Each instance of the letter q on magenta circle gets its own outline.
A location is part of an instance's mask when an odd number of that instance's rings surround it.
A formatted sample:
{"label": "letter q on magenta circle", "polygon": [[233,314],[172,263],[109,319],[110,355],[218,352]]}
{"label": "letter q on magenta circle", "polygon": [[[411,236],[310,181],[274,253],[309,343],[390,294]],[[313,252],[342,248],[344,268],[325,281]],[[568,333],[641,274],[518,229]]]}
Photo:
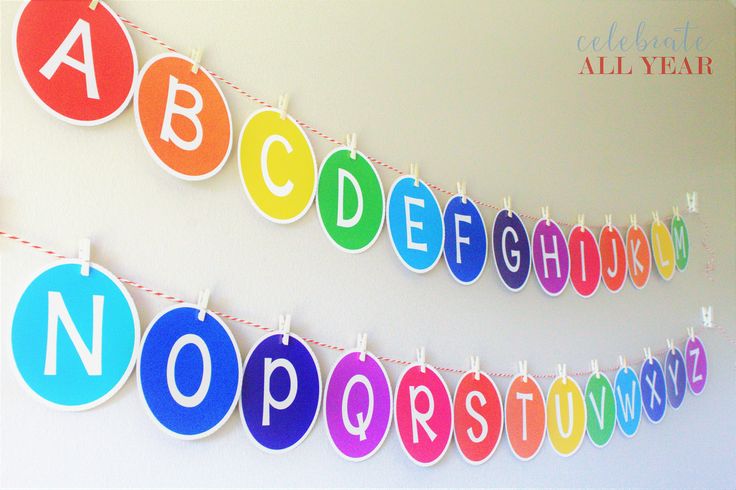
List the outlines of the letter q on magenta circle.
{"label": "letter q on magenta circle", "polygon": [[275,453],[284,452],[295,447],[305,439],[313,427],[320,408],[322,384],[318,362],[309,346],[299,337],[293,334],[288,334],[288,340],[284,340],[284,333],[273,333],[262,338],[249,352],[244,363],[240,408],[241,421],[251,441],[258,447],[267,452]]}
{"label": "letter q on magenta circle", "polygon": [[139,346],[139,319],[133,300],[117,278],[99,265],[90,263],[88,276],[82,273],[82,260],[64,260],[45,267],[26,287],[15,309],[11,329],[11,347],[15,369],[23,385],[37,398],[48,405],[61,410],[85,410],[105,401],[121,388],[133,370]]}
{"label": "letter q on magenta circle", "polygon": [[425,273],[431,270],[438,262],[442,254],[444,239],[444,230],[442,212],[436,197],[427,185],[423,181],[407,175],[399,178],[394,182],[389,192],[386,209],[388,227],[393,250],[404,265],[410,270],[417,273]]}
{"label": "letter q on magenta circle", "polygon": [[153,319],[143,338],[138,368],[138,385],[140,394],[148,413],[159,427],[172,436],[183,439],[199,439],[212,434],[226,422],[236,406],[241,380],[241,360],[237,344],[229,329],[217,315],[207,311],[202,320],[198,317],[200,310],[196,305],[175,305]]}

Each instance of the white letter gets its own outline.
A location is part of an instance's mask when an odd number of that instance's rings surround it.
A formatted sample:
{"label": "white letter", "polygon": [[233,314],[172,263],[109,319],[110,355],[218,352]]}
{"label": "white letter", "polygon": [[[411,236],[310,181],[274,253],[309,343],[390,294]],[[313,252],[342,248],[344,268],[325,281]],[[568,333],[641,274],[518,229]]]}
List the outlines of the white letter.
{"label": "white letter", "polygon": [[582,281],[587,283],[585,263],[585,258],[584,243],[581,239],[580,244],[581,268],[582,274]]}
{"label": "white letter", "polygon": [[[349,228],[354,226],[361,220],[363,209],[363,199],[362,190],[358,182],[352,174],[341,168],[338,168],[338,199],[337,222],[337,226],[345,228]],[[354,215],[348,219],[344,219],[344,183],[345,179],[349,180],[355,189],[357,198],[357,208]]]}
{"label": "white letter", "polygon": [[[417,422],[421,425],[431,441],[434,441],[437,435],[429,426],[428,423],[432,416],[434,411],[434,402],[432,394],[426,386],[422,385],[417,387],[413,386],[410,386],[410,401],[412,421],[412,439],[414,444],[419,443]],[[419,393],[423,393],[427,396],[429,405],[426,413],[419,412],[416,407],[416,398]]]}
{"label": "white letter", "polygon": [[[169,74],[169,80],[167,100],[161,130],[160,137],[163,141],[172,142],[181,149],[187,151],[195,151],[200,145],[203,138],[203,130],[201,122],[197,116],[203,107],[203,101],[200,93],[194,88],[188,85],[178,82],[178,79]],[[185,117],[191,121],[195,128],[195,137],[190,141],[186,141],[179,137],[173,129],[171,123],[173,114]],[[194,99],[194,106],[187,108],[177,105],[175,101],[177,92],[180,90],[190,94]]]}
{"label": "white letter", "polygon": [[464,236],[460,236],[459,231],[459,223],[462,222],[469,224],[473,223],[472,222],[471,216],[467,215],[455,214],[455,225],[456,247],[456,264],[462,264],[461,251],[460,244],[469,244],[469,237]]}
{"label": "white letter", "polygon": [[542,260],[544,268],[544,274],[545,278],[549,278],[548,271],[547,261],[551,259],[555,261],[556,271],[556,277],[561,277],[560,265],[559,261],[557,241],[557,237],[555,234],[553,237],[553,252],[547,252],[545,246],[544,235],[541,235]]}
{"label": "white letter", "polygon": [[700,350],[698,347],[693,349],[689,350],[689,356],[694,357],[693,370],[693,376],[692,381],[693,383],[698,382],[702,380],[702,375],[698,374],[696,375],[695,373],[697,369]]}
{"label": "white letter", "polygon": [[647,376],[644,377],[651,390],[650,408],[654,408],[654,401],[656,397],[658,406],[661,402],[661,399],[659,395],[656,391],[654,387],[657,377],[657,373],[655,370],[651,379]]}
{"label": "white letter", "polygon": [[633,260],[633,267],[636,274],[636,271],[642,272],[644,271],[644,267],[638,259],[637,255],[641,244],[641,240],[636,240],[636,246],[632,240],[631,244],[631,248]]}
{"label": "white letter", "polygon": [[[91,42],[90,27],[86,21],[79,19],[61,44],[40,70],[40,73],[46,78],[50,80],[54,75],[62,63],[66,64],[72,68],[83,73],[85,77],[86,85],[87,97],[91,99],[100,99],[96,82]],[[83,57],[83,63],[69,56],[69,52],[80,36],[82,37]],[[39,36],[44,36],[46,33],[38,33]]]}
{"label": "white letter", "polygon": [[515,230],[511,227],[507,227],[503,230],[501,239],[502,253],[505,264],[508,269],[512,272],[518,272],[520,265],[520,252],[517,250],[513,250],[511,253],[511,257],[515,259],[515,264],[513,265],[510,263],[506,249],[506,237],[507,233],[511,233],[513,237],[515,243],[518,243],[518,236]]}
{"label": "white letter", "polygon": [[572,393],[568,391],[567,395],[568,411],[568,431],[563,430],[562,425],[561,417],[560,400],[559,394],[555,394],[555,400],[556,418],[558,431],[559,431],[562,438],[565,439],[569,438],[572,432],[573,428],[573,406]]}
{"label": "white letter", "polygon": [[633,420],[634,414],[634,402],[636,387],[635,381],[632,381],[631,386],[631,398],[628,393],[624,396],[622,396],[620,386],[616,387],[619,399],[619,403],[621,404],[625,422],[628,422],[630,416]]}
{"label": "white letter", "polygon": [[412,239],[411,232],[412,228],[422,230],[423,226],[423,222],[412,221],[410,218],[410,206],[415,205],[424,209],[424,200],[407,196],[404,197],[405,206],[406,224],[407,244],[407,248],[410,249],[426,252],[427,250],[427,243],[415,243]]}
{"label": "white letter", "polygon": [[[264,363],[264,386],[263,403],[262,426],[270,426],[270,408],[272,407],[278,410],[283,410],[289,407],[296,397],[298,386],[298,381],[295,369],[292,363],[285,359],[281,358],[274,361],[270,358],[265,358]],[[277,400],[272,397],[270,390],[270,379],[273,372],[278,368],[282,368],[287,371],[289,378],[289,391],[286,397],[282,400]]]}
{"label": "white letter", "polygon": [[[346,385],[342,400],[342,415],[343,423],[347,431],[352,435],[358,435],[360,441],[366,440],[366,432],[373,415],[374,399],[373,390],[368,379],[363,375],[359,374],[352,377]],[[359,424],[355,426],[351,423],[348,412],[348,402],[349,396],[354,385],[359,383],[364,385],[368,394],[368,405],[365,417],[362,411],[355,414]]]}
{"label": "white letter", "polygon": [[291,180],[287,180],[286,183],[280,186],[276,185],[272,180],[268,171],[267,158],[270,147],[273,143],[278,142],[282,144],[285,148],[287,153],[291,153],[293,149],[289,142],[283,137],[279,135],[271,135],[264,142],[261,153],[261,164],[264,180],[270,192],[279,197],[284,197],[290,193],[293,189],[293,184]]}
{"label": "white letter", "polygon": [[98,376],[102,374],[102,328],[104,296],[98,295],[93,295],[92,334],[92,350],[88,349],[83,340],[67,309],[60,292],[48,291],[48,323],[46,353],[44,375],[57,375],[57,348],[58,324],[60,320],[80,358],[88,375],[93,376]]}
{"label": "white letter", "polygon": [[485,397],[480,391],[471,391],[466,398],[466,410],[470,416],[480,423],[481,427],[481,431],[479,436],[475,436],[471,428],[467,428],[467,434],[471,441],[475,443],[479,443],[485,439],[488,433],[488,423],[472,406],[472,399],[477,398],[480,402],[481,407],[485,406],[487,402]]}
{"label": "white letter", "polygon": [[616,240],[612,240],[613,252],[613,269],[609,268],[607,268],[607,273],[611,278],[615,277],[615,276],[617,272],[617,249]]}
{"label": "white letter", "polygon": [[[167,365],[166,376],[168,388],[175,401],[180,405],[187,408],[195,407],[201,403],[207,394],[210,385],[212,368],[210,354],[207,346],[202,338],[194,334],[185,334],[177,340],[173,346],[168,358]],[[192,344],[199,349],[203,364],[203,369],[200,384],[197,390],[193,395],[189,396],[182,394],[178,388],[175,377],[175,364],[181,349],[188,344]]]}
{"label": "white letter", "polygon": [[593,394],[589,392],[589,398],[593,406],[593,409],[600,428],[602,431],[604,424],[603,414],[605,411],[605,395],[606,393],[605,388],[601,387],[601,405],[599,409],[595,402]]}
{"label": "white letter", "polygon": [[662,255],[661,244],[658,234],[654,234],[653,238],[656,243],[659,254],[660,262],[662,267],[666,267],[669,265],[669,261],[664,259]]}
{"label": "white letter", "polygon": [[520,393],[516,392],[516,400],[522,400],[522,440],[527,441],[527,407],[526,405],[527,401],[533,400],[533,393]]}
{"label": "white letter", "polygon": [[677,358],[675,361],[675,368],[673,373],[672,367],[671,364],[668,368],[673,383],[675,395],[676,397],[678,394],[678,388],[676,380],[678,371],[679,371],[679,361]]}
{"label": "white letter", "polygon": [[[684,229],[681,227],[673,230],[673,236],[675,247],[678,250],[683,254],[685,253],[685,248]],[[679,236],[678,234],[679,231]]]}

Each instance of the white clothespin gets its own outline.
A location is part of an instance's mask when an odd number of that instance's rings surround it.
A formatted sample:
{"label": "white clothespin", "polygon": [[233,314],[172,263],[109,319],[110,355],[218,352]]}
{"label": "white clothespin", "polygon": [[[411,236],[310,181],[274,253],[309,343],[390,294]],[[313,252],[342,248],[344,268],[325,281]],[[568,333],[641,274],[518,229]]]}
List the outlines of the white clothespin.
{"label": "white clothespin", "polygon": [[653,364],[653,360],[652,356],[651,347],[646,347],[642,350],[644,351],[644,355],[645,361],[647,361],[651,364]]}
{"label": "white clothespin", "polygon": [[577,217],[577,225],[582,228],[585,228],[585,215],[583,214],[578,214]]}
{"label": "white clothespin", "polygon": [[361,362],[365,361],[366,354],[367,348],[367,333],[359,333],[357,337],[357,344],[356,348],[360,353],[359,358]]}
{"label": "white clothespin", "polygon": [[414,178],[414,186],[417,187],[419,186],[419,164],[415,163],[410,163],[410,173]]}
{"label": "white clothespin", "polygon": [[679,207],[678,205],[674,205],[672,208],[673,213],[673,217],[678,218],[680,218],[681,217]]}
{"label": "white clothespin", "polygon": [[605,226],[608,227],[609,231],[612,231],[612,214],[605,214],[604,216]]}
{"label": "white clothespin", "polygon": [[99,0],[91,0],[89,4],[89,9],[94,10],[95,10],[99,2]]}
{"label": "white clothespin", "polygon": [[686,329],[690,340],[694,340],[695,338],[694,327],[687,327],[687,329]]}
{"label": "white clothespin", "polygon": [[416,350],[417,354],[417,362],[419,365],[422,373],[426,373],[426,356],[425,349],[424,347],[420,347]]}
{"label": "white clothespin", "polygon": [[202,49],[198,48],[193,48],[191,51],[191,56],[193,63],[191,70],[192,74],[197,74],[199,69],[202,57]]}
{"label": "white clothespin", "polygon": [[198,321],[205,321],[206,312],[210,295],[210,289],[205,289],[200,291],[198,299],[197,306],[199,310],[198,315]]}
{"label": "white clothespin", "polygon": [[626,357],[622,355],[619,355],[618,359],[619,361],[619,366],[625,370],[626,371],[629,369]]}
{"label": "white clothespin", "polygon": [[631,227],[636,230],[638,227],[637,220],[637,216],[634,212],[634,214],[630,214],[630,219]]}
{"label": "white clothespin", "polygon": [[669,339],[666,339],[668,349],[673,355],[675,352],[675,343],[673,339],[667,338]]}
{"label": "white clothespin", "polygon": [[474,374],[474,379],[479,381],[480,377],[480,361],[479,356],[471,356],[470,359],[470,369]]}
{"label": "white clothespin", "polygon": [[542,218],[543,219],[544,219],[546,224],[549,225],[550,223],[549,210],[549,206],[544,206],[541,208]]}
{"label": "white clothespin", "polygon": [[289,341],[289,338],[291,330],[291,314],[279,315],[279,332],[282,333],[282,345],[288,345]]}
{"label": "white clothespin", "polygon": [[601,372],[600,374],[599,363],[597,359],[593,359],[592,361],[591,359],[591,369],[592,373],[597,377],[595,378],[600,378]]}
{"label": "white clothespin", "polygon": [[566,365],[567,364],[563,363],[557,365],[558,374],[562,379],[564,384],[568,383],[567,382],[567,376]]}
{"label": "white clothespin", "polygon": [[704,328],[713,328],[713,311],[712,306],[702,306],[701,308],[702,324]]}
{"label": "white clothespin", "polygon": [[289,103],[289,94],[284,94],[279,96],[278,103],[278,109],[280,113],[280,117],[282,120],[286,119],[287,112]]}
{"label": "white clothespin", "polygon": [[357,133],[350,133],[346,135],[346,145],[350,150],[350,156],[352,160],[356,159]]}
{"label": "white clothespin", "polygon": [[510,218],[512,216],[511,197],[512,196],[507,196],[503,198],[503,207],[507,212],[507,216]]}
{"label": "white clothespin", "polygon": [[462,197],[462,202],[464,205],[467,201],[466,189],[467,189],[465,181],[458,181],[456,185],[457,185],[457,190],[458,194]]}
{"label": "white clothespin", "polygon": [[652,214],[653,220],[655,224],[659,224],[660,222],[658,211],[652,211]]}
{"label": "white clothespin", "polygon": [[89,238],[84,238],[79,241],[79,247],[78,252],[79,258],[82,262],[81,269],[81,275],[86,277],[89,276],[90,270],[90,255],[91,242]]}
{"label": "white clothespin", "polygon": [[688,213],[698,213],[698,195],[695,191],[690,193],[690,192],[686,193],[686,197],[688,206]]}
{"label": "white clothespin", "polygon": [[528,364],[526,360],[523,360],[518,362],[519,369],[519,373],[522,375],[524,383],[525,382],[527,382],[528,374]]}

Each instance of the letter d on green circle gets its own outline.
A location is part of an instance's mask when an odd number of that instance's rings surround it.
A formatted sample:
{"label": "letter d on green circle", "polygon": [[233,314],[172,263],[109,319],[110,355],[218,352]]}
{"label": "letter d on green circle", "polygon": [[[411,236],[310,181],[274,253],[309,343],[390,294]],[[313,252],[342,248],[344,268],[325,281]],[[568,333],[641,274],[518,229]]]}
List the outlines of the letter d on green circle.
{"label": "letter d on green circle", "polygon": [[327,235],[336,246],[345,251],[353,253],[363,252],[373,244],[379,235],[384,219],[384,196],[381,181],[375,169],[365,156],[356,151],[354,160],[348,148],[338,148],[329,154],[323,162],[319,173],[317,193],[317,207],[321,225]]}

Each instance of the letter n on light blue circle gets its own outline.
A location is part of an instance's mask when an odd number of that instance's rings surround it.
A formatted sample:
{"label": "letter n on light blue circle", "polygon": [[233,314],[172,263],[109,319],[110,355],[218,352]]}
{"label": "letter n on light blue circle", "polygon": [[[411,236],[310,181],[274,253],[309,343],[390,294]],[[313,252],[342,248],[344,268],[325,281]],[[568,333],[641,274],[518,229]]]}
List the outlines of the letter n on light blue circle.
{"label": "letter n on light blue circle", "polygon": [[614,386],[616,405],[616,416],[619,428],[626,437],[633,437],[637,431],[641,420],[642,400],[640,386],[635,370],[631,368],[621,368],[617,373]]}
{"label": "letter n on light blue circle", "polygon": [[404,265],[414,272],[423,273],[432,269],[438,261],[442,252],[444,237],[444,230],[441,210],[435,196],[426,184],[421,181],[416,186],[414,176],[404,176],[395,181],[389,193],[388,202],[386,209],[390,236],[392,245],[396,253]]}
{"label": "letter n on light blue circle", "polygon": [[103,402],[120,388],[132,371],[137,353],[139,329],[138,317],[132,300],[122,285],[111,273],[92,263],[88,276],[81,275],[81,262],[70,260],[47,268],[38,275],[24,291],[16,307],[13,319],[11,338],[13,356],[18,373],[27,387],[40,398],[56,408],[71,410],[83,410]]}
{"label": "letter n on light blue circle", "polygon": [[468,198],[464,204],[462,196],[456,195],[449,200],[446,206],[443,219],[445,232],[444,245],[444,252],[445,260],[451,273],[456,280],[463,284],[473,283],[481,274],[485,265],[488,251],[486,231],[482,216],[474,203]]}

